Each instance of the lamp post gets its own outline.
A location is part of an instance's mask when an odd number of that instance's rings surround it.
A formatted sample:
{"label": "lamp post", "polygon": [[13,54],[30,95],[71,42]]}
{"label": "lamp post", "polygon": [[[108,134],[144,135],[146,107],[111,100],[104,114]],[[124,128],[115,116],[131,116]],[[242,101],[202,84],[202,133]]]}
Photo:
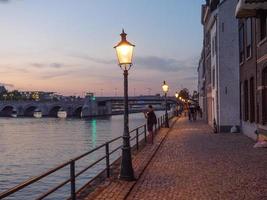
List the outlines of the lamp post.
{"label": "lamp post", "polygon": [[164,81],[162,87],[163,91],[165,95],[165,128],[169,128],[168,116],[167,107],[167,95],[169,88],[169,87],[166,83],[166,81]]}
{"label": "lamp post", "polygon": [[122,157],[121,164],[120,173],[119,177],[121,180],[132,181],[135,179],[132,165],[131,152],[130,142],[129,127],[129,122],[128,101],[128,72],[132,66],[133,48],[134,50],[135,45],[132,44],[126,40],[126,38],[127,34],[122,29],[121,37],[121,41],[114,47],[116,51],[118,59],[118,63],[120,67],[123,71],[124,79],[124,129],[123,136]]}
{"label": "lamp post", "polygon": [[178,106],[179,105],[178,102],[179,93],[177,91],[175,94],[176,102],[177,106],[176,104],[176,116],[179,116],[179,112],[178,109],[179,111]]}

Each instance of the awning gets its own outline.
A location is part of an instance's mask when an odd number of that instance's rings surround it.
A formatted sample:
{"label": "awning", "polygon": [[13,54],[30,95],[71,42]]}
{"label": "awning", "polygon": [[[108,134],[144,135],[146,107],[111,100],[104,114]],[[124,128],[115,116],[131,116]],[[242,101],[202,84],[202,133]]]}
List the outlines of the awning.
{"label": "awning", "polygon": [[239,1],[236,8],[236,13],[235,13],[237,18],[255,17],[257,13],[257,11],[262,10],[266,10],[267,13],[267,1],[265,0],[239,0]]}

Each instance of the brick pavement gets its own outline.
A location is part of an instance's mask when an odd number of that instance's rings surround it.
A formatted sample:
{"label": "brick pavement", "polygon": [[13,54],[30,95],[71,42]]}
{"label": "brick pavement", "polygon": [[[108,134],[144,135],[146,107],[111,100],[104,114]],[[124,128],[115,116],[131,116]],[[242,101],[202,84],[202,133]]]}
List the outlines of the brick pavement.
{"label": "brick pavement", "polygon": [[242,134],[212,134],[210,128],[202,122],[188,122],[184,117],[175,124],[175,125],[142,175],[127,198],[129,200],[194,200],[250,200],[267,200],[267,153],[266,149],[253,149],[254,142]]}
{"label": "brick pavement", "polygon": [[[128,194],[136,182],[137,181],[130,182],[117,180],[118,174],[115,173],[113,177],[109,179],[107,179],[104,183],[99,185],[93,192],[89,191],[91,190],[90,188],[86,188],[84,192],[85,194],[80,194],[77,199],[90,200],[121,200],[125,199]],[[170,129],[162,128],[161,128],[159,132],[157,134],[154,140],[154,144],[153,145],[149,144],[140,150],[137,154],[133,156],[133,166],[136,179],[140,178],[140,177],[147,165],[150,161],[160,146],[160,145],[164,139],[167,135],[167,134]],[[172,121],[171,119],[171,124],[174,124],[177,119],[175,117]],[[86,195],[88,189],[89,193],[88,195],[87,193]]]}

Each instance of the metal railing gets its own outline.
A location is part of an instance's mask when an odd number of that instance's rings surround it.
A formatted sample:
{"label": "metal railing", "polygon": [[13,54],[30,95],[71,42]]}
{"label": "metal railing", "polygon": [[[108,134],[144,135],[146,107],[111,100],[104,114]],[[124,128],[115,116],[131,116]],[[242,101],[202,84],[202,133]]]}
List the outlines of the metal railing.
{"label": "metal railing", "polygon": [[[76,189],[76,178],[82,174],[102,161],[105,160],[105,165],[106,165],[105,169],[101,171],[98,175],[99,175],[106,171],[106,177],[109,178],[110,176],[110,166],[114,163],[110,163],[110,156],[122,148],[122,144],[111,151],[110,149],[111,144],[123,138],[119,136],[87,152],[64,163],[40,175],[33,177],[10,189],[0,193],[0,199],[8,197],[21,190],[54,173],[68,166],[69,166],[70,170],[69,174],[69,178],[46,192],[40,195],[36,200],[41,200],[55,192],[59,189],[66,185],[70,183],[70,200],[76,200],[77,192],[81,190],[84,186],[77,190]],[[147,143],[147,128],[146,123],[130,131],[130,134],[135,134],[129,141],[135,141],[135,145],[131,148],[138,151],[140,147],[140,142]],[[105,149],[105,155],[101,157],[77,173],[76,174],[75,165],[77,161],[101,149]],[[164,125],[165,119],[165,115],[157,118],[157,125],[155,125],[155,129],[154,134],[158,130]],[[140,141],[140,136],[144,134],[144,138]],[[151,139],[153,144],[154,137],[152,133]],[[169,120],[173,117],[169,116]]]}

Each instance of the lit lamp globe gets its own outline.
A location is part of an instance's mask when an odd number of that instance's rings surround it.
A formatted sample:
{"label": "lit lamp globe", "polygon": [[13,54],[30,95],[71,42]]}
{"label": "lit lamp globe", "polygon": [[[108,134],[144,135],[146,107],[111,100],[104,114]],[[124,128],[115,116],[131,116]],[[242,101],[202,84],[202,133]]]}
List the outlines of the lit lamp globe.
{"label": "lit lamp globe", "polygon": [[179,95],[177,91],[175,94],[176,99],[178,99]]}
{"label": "lit lamp globe", "polygon": [[164,92],[166,95],[169,89],[169,87],[166,83],[166,81],[164,81],[162,87],[163,92]]}
{"label": "lit lamp globe", "polygon": [[126,37],[127,35],[124,31],[124,29],[123,28],[121,35],[120,33],[121,39],[121,41],[115,46],[114,47],[116,51],[119,66],[123,69],[121,70],[128,70],[131,68],[132,64],[133,50],[135,46],[136,45],[134,45],[127,41]]}

